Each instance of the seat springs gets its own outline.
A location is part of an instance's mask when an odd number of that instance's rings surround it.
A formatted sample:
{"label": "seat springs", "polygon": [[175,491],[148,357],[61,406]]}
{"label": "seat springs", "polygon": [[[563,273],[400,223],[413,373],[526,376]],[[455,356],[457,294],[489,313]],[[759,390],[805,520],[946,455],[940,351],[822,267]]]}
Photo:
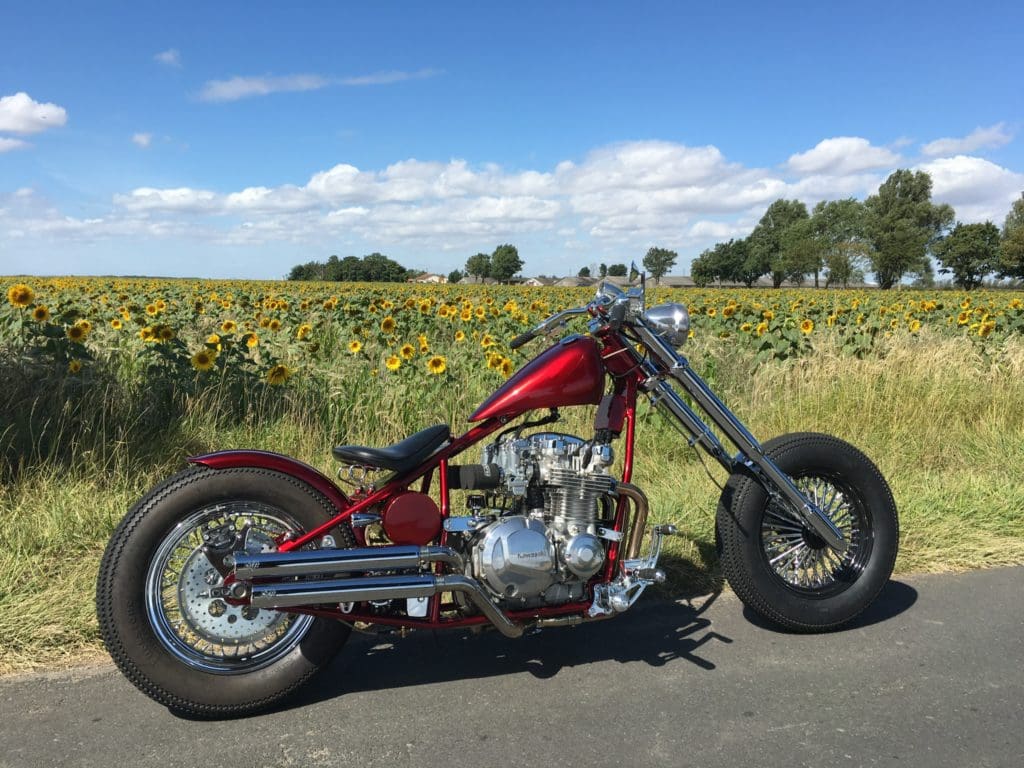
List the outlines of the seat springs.
{"label": "seat springs", "polygon": [[337,477],[340,481],[357,488],[361,489],[367,487],[367,478],[382,470],[376,467],[354,464],[339,466],[337,470]]}

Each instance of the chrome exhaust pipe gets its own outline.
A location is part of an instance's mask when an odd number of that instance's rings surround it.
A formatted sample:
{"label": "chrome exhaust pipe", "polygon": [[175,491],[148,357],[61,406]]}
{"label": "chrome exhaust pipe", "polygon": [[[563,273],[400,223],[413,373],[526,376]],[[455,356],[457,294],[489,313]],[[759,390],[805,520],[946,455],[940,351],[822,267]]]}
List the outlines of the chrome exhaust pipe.
{"label": "chrome exhaust pipe", "polygon": [[374,570],[425,569],[435,563],[446,563],[458,572],[463,569],[462,558],[450,547],[412,545],[343,549],[302,550],[281,553],[277,552],[251,554],[239,553],[234,555],[234,574],[237,579],[248,580],[256,578],[282,578],[298,576],[313,576]]}
{"label": "chrome exhaust pipe", "polygon": [[467,596],[503,635],[514,639],[522,635],[524,627],[511,621],[491,600],[481,585],[471,578],[461,575],[411,574],[407,575],[260,584],[251,585],[250,603],[254,607],[280,609],[317,604],[431,597],[446,592],[460,592]]}
{"label": "chrome exhaust pipe", "polygon": [[615,485],[615,493],[630,500],[634,508],[634,514],[632,523],[629,527],[625,547],[625,559],[635,559],[639,557],[640,551],[646,528],[649,511],[649,503],[646,496],[642,490],[636,486],[629,483],[620,482]]}

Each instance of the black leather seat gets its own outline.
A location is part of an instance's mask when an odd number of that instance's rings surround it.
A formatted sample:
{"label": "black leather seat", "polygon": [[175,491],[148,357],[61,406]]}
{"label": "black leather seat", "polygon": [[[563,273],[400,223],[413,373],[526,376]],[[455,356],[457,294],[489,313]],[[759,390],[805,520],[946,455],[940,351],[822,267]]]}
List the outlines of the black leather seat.
{"label": "black leather seat", "polygon": [[400,442],[384,448],[375,448],[360,446],[340,446],[333,449],[332,453],[339,462],[350,464],[383,468],[400,473],[411,470],[433,453],[450,438],[450,427],[446,424],[440,424],[420,431]]}

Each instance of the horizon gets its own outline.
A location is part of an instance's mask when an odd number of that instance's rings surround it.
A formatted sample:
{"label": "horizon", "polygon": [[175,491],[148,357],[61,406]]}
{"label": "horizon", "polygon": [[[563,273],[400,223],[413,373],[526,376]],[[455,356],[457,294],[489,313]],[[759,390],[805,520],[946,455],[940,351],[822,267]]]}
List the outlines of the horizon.
{"label": "horizon", "polygon": [[672,3],[523,5],[508,10],[455,2],[440,9],[409,4],[306,10],[184,3],[171,8],[67,7],[42,2],[9,11],[11,36],[0,59],[0,274],[147,277],[146,271],[183,279],[283,279],[295,264],[379,251],[410,269],[445,275],[504,241],[517,246],[527,276],[640,260],[651,245],[679,253],[673,274],[688,275],[692,259],[717,242],[747,235],[771,201],[781,197],[805,201],[869,196],[896,167],[929,171],[934,202],[954,205],[959,222],[1002,221],[1024,186],[1024,150],[1017,138],[1024,116],[1016,76],[1024,62],[1016,31],[1024,24],[1024,8],[982,2],[949,24],[951,3],[867,4],[841,14],[820,6],[768,8],[749,2],[692,11]]}

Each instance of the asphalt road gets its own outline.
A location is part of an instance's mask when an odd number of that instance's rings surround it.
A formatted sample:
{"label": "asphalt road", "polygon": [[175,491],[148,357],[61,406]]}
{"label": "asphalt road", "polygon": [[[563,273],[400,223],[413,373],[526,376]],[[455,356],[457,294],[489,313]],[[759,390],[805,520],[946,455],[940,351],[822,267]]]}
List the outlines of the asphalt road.
{"label": "asphalt road", "polygon": [[234,766],[621,766],[971,766],[1024,767],[1024,568],[1007,568],[952,576],[919,576],[891,583],[878,604],[852,629],[824,636],[789,635],[756,624],[733,596],[685,604],[646,602],[613,621],[570,629],[554,629],[513,642],[497,635],[423,634],[392,640],[356,637],[324,676],[282,710],[240,721],[197,722],[180,719],[142,695],[110,666],[0,679],[0,766]]}

